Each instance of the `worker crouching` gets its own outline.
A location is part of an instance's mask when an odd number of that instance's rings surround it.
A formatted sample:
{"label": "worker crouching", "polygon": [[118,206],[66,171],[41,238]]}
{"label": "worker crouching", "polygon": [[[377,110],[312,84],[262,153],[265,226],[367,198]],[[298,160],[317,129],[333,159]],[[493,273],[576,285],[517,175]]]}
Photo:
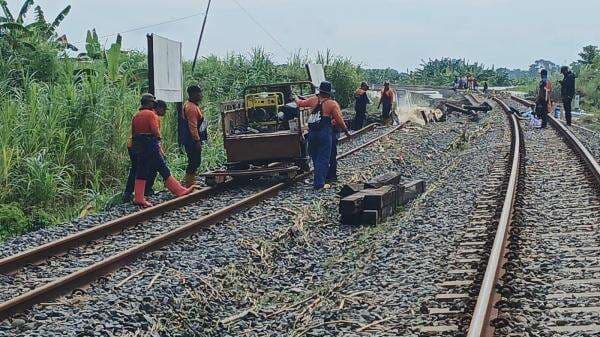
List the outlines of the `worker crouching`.
{"label": "worker crouching", "polygon": [[166,164],[160,142],[161,138],[160,129],[160,121],[158,116],[154,110],[157,102],[152,94],[144,94],[141,99],[141,107],[132,120],[132,131],[133,149],[135,156],[137,173],[134,188],[134,203],[143,207],[148,207],[152,206],[145,198],[144,194],[147,181],[157,172],[164,178],[165,185],[170,192],[177,196],[182,196],[190,193],[194,188],[184,188],[171,174]]}
{"label": "worker crouching", "polygon": [[313,109],[308,121],[309,130],[308,137],[308,150],[313,162],[314,172],[314,181],[313,185],[316,190],[322,189],[325,186],[326,178],[335,178],[336,172],[331,172],[331,169],[335,170],[337,166],[336,149],[337,138],[334,129],[336,126],[344,132],[350,138],[350,134],[342,116],[339,104],[332,98],[333,92],[331,82],[325,81],[320,84],[318,95],[305,100],[301,99],[295,100],[299,107],[308,107]]}

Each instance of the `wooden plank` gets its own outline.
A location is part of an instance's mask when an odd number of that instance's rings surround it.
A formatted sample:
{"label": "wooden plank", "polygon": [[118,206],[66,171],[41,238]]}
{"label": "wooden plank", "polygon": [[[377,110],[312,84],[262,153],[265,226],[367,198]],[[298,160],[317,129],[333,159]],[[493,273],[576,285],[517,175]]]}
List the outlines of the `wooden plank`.
{"label": "wooden plank", "polygon": [[340,214],[345,215],[349,215],[360,214],[363,209],[363,202],[365,195],[362,191],[348,196],[340,200],[339,206],[339,210]]}
{"label": "wooden plank", "polygon": [[458,281],[446,281],[439,284],[438,285],[438,286],[446,288],[463,287],[471,286],[473,283],[473,281],[467,280],[460,280]]}
{"label": "wooden plank", "polygon": [[569,333],[578,332],[600,332],[600,325],[594,324],[589,324],[591,325],[568,326],[550,326],[549,329],[555,332]]}
{"label": "wooden plank", "polygon": [[429,314],[432,315],[454,315],[461,314],[462,312],[457,310],[453,310],[449,308],[429,308]]}
{"label": "wooden plank", "polygon": [[395,191],[394,187],[390,186],[384,186],[377,189],[365,189],[359,193],[364,194],[363,202],[363,206],[365,210],[380,210],[387,206],[394,205],[395,207]]}
{"label": "wooden plank", "polygon": [[551,312],[558,313],[600,313],[600,307],[596,306],[594,307],[569,307],[555,308],[551,309]]}
{"label": "wooden plank", "polygon": [[560,293],[548,294],[545,298],[549,300],[554,299],[562,300],[563,299],[587,298],[600,297],[600,292],[580,292],[578,293]]}
{"label": "wooden plank", "polygon": [[338,194],[341,198],[345,198],[346,197],[362,191],[365,187],[363,183],[354,183],[350,184],[346,184],[343,186]]}
{"label": "wooden plank", "polygon": [[435,295],[435,299],[439,301],[447,301],[460,300],[467,299],[471,296],[470,295],[466,293],[446,293],[442,294]]}
{"label": "wooden plank", "polygon": [[454,325],[443,325],[439,326],[424,326],[420,327],[420,332],[429,335],[433,335],[441,333],[450,332],[456,332],[459,330],[458,326]]}
{"label": "wooden plank", "polygon": [[362,214],[360,218],[361,218],[361,223],[365,225],[377,225],[380,221],[381,217],[380,216],[380,212],[376,210],[365,210]]}
{"label": "wooden plank", "polygon": [[600,283],[600,279],[562,279],[564,280],[559,280],[554,283],[556,285],[570,285],[589,284],[596,284]]}
{"label": "wooden plank", "polygon": [[365,188],[372,188],[376,189],[388,185],[395,185],[399,184],[402,176],[402,174],[398,172],[389,172],[378,176],[365,183]]}

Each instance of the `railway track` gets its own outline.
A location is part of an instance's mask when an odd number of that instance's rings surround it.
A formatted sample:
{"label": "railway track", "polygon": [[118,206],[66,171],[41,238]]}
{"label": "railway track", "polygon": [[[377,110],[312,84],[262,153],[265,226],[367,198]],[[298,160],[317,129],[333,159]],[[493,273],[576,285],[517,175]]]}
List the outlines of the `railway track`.
{"label": "railway track", "polygon": [[[293,180],[270,185],[241,188],[234,188],[230,184],[209,188],[204,188],[185,197],[177,198],[71,235],[45,244],[0,260],[0,272],[3,282],[0,298],[0,319],[5,319],[34,305],[51,299],[84,286],[149,252],[208,227],[261,201],[270,198],[289,185],[306,177],[309,172]],[[390,134],[402,126],[382,130],[383,133],[337,156],[342,159]],[[359,130],[355,135],[362,136],[375,128],[371,125]],[[219,198],[208,198],[217,194]]]}
{"label": "railway track", "polygon": [[559,121],[550,117],[551,128],[532,132],[531,139],[525,142],[519,121],[510,112],[510,107],[521,108],[533,103],[514,97],[506,100],[494,97],[495,102],[507,113],[512,131],[510,153],[493,167],[489,180],[476,202],[476,210],[471,216],[470,230],[458,244],[457,253],[449,261],[450,270],[446,281],[439,284],[440,292],[426,309],[431,317],[431,324],[421,327],[421,335],[475,336],[537,336],[600,335],[600,247],[600,222],[600,168],[584,145]]}
{"label": "railway track", "polygon": [[[600,334],[600,223],[600,168],[583,145],[562,123],[551,117],[550,122],[553,128],[533,132],[530,140],[526,144],[528,161],[526,171],[522,178],[522,186],[516,203],[510,244],[511,250],[499,291],[502,295],[498,318],[494,321],[497,336],[522,336],[526,335],[545,336],[587,336]],[[514,98],[510,104],[518,108],[532,103]]]}

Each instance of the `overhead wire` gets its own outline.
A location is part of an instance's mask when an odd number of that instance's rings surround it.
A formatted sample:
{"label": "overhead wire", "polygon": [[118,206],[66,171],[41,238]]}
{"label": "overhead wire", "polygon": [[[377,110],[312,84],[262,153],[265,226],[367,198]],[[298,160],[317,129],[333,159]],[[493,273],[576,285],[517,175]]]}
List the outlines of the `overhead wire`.
{"label": "overhead wire", "polygon": [[258,27],[276,43],[289,57],[293,54],[272,34],[257,20],[252,15],[246,8],[244,8],[238,0],[231,0],[234,1],[242,10]]}
{"label": "overhead wire", "polygon": [[[161,22],[142,26],[140,26],[129,29],[123,31],[110,34],[99,36],[99,39],[103,39],[108,38],[114,36],[121,35],[137,31],[155,27],[182,21],[189,19],[193,17],[204,15],[207,12],[203,11],[204,12],[197,13],[182,17],[176,18]],[[79,41],[71,43],[73,44],[87,42],[85,41]]]}

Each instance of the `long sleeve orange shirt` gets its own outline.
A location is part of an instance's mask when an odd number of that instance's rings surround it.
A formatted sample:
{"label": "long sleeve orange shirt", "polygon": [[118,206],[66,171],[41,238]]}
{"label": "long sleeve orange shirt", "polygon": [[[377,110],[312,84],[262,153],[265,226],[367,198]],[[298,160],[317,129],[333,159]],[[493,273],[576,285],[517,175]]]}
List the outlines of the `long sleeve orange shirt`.
{"label": "long sleeve orange shirt", "polygon": [[190,133],[194,141],[200,141],[200,136],[198,130],[198,124],[203,122],[203,112],[201,108],[195,103],[189,101],[184,104],[184,115],[187,122]]}
{"label": "long sleeve orange shirt", "polygon": [[331,117],[332,121],[332,125],[338,125],[343,131],[347,130],[347,127],[344,121],[339,104],[335,100],[327,98],[325,99],[319,98],[318,96],[314,96],[310,98],[305,100],[299,99],[296,100],[298,107],[304,107],[313,108],[322,102],[322,115],[325,116]]}

